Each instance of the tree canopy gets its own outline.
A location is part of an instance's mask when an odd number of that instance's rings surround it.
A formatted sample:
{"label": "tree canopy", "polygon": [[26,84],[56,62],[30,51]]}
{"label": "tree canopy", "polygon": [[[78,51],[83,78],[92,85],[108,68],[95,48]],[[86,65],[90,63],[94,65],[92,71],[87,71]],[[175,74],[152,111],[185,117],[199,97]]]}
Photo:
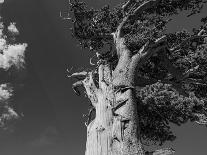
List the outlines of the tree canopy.
{"label": "tree canopy", "polygon": [[[202,18],[202,25],[198,28],[194,28],[192,32],[185,30],[181,30],[178,32],[167,32],[167,25],[172,19],[173,15],[178,14],[184,10],[188,11],[188,16],[192,16],[200,12],[206,2],[202,0],[128,0],[112,9],[108,4],[100,9],[88,8],[85,3],[78,0],[74,0],[69,2],[72,24],[72,35],[78,40],[81,47],[86,48],[107,60],[115,67],[119,55],[115,51],[114,34],[120,29],[120,36],[124,38],[126,46],[134,53],[140,52],[143,48],[148,49],[151,53],[147,53],[145,58],[138,71],[137,78],[139,82],[137,84],[137,97],[142,104],[138,110],[140,121],[142,141],[151,142],[160,145],[167,141],[173,141],[175,137],[170,128],[170,123],[181,125],[189,121],[195,122],[202,125],[207,125],[207,64],[207,17]],[[111,47],[108,52],[103,52],[107,46]]]}

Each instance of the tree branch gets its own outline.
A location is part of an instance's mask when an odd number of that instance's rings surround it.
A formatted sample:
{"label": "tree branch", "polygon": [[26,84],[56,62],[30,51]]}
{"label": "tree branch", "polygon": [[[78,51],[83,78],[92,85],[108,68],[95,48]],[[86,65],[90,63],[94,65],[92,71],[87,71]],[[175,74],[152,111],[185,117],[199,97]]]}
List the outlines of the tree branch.
{"label": "tree branch", "polygon": [[207,35],[199,35],[199,34],[195,36],[192,36],[183,41],[178,45],[177,46],[170,49],[170,51],[173,51],[178,50],[182,47],[186,45],[188,43],[194,40],[199,39],[205,39],[203,38],[207,37]]}
{"label": "tree branch", "polygon": [[[88,74],[88,72],[84,71],[80,72],[74,73],[72,75],[68,75],[69,78],[76,78],[80,80],[81,80],[85,79]],[[69,72],[68,69],[67,71]]]}
{"label": "tree branch", "polygon": [[144,45],[142,47],[138,52],[138,53],[133,56],[132,59],[132,64],[133,68],[135,65],[137,68],[141,67],[143,63],[147,61],[147,59],[148,59],[153,55],[166,48],[167,46],[166,40],[166,36],[163,36],[159,38],[154,42],[150,43],[151,42],[148,42]]}
{"label": "tree branch", "polygon": [[97,95],[97,94],[99,90],[96,86],[94,80],[93,72],[89,72],[88,75],[82,82],[87,94],[87,95],[91,102],[94,107],[95,107],[97,102],[98,102]]}
{"label": "tree branch", "polygon": [[122,7],[123,11],[127,11],[126,10],[131,4],[135,2],[135,0],[128,0]]}
{"label": "tree branch", "polygon": [[91,102],[94,107],[96,106],[97,100],[97,95],[98,89],[95,84],[94,79],[93,72],[89,72],[83,71],[82,72],[74,73],[71,75],[67,77],[77,78],[80,81],[75,82],[72,86],[73,89],[78,96],[80,95],[80,90],[79,92],[78,88],[83,86],[85,89],[89,99],[90,99]]}
{"label": "tree branch", "polygon": [[72,85],[72,89],[73,89],[76,95],[80,96],[80,91],[77,89],[82,86],[83,86],[83,85],[82,81],[78,81],[76,82]]}
{"label": "tree branch", "polygon": [[[147,9],[151,8],[156,7],[156,5],[161,1],[159,0],[149,0],[144,2],[140,5],[138,4],[140,3],[135,4],[134,8],[135,7],[136,9],[135,10],[131,9],[130,10],[126,17],[124,17],[124,18],[120,24],[119,25],[116,32],[117,33],[116,35],[116,39],[120,39],[122,36],[122,29],[123,27],[129,19],[131,17],[140,14]],[[125,8],[132,4],[134,2],[130,0],[129,0],[124,7]],[[138,5],[140,6],[136,6],[137,5]]]}

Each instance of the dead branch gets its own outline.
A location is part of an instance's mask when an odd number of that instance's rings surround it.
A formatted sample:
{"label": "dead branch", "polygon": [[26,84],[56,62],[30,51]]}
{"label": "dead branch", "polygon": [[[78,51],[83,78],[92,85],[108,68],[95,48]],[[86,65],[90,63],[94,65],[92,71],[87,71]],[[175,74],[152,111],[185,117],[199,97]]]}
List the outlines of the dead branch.
{"label": "dead branch", "polygon": [[75,93],[79,96],[80,94],[79,87],[83,87],[82,86],[85,88],[87,96],[90,100],[93,106],[95,107],[97,100],[97,95],[96,97],[98,90],[98,89],[95,84],[94,79],[94,72],[90,72],[82,71],[83,72],[74,73],[68,77],[76,78],[80,81],[75,82],[72,86],[73,89]]}
{"label": "dead branch", "polygon": [[128,0],[122,7],[123,11],[127,11],[126,10],[131,4],[135,2],[135,0]]}
{"label": "dead branch", "polygon": [[80,92],[78,88],[82,86],[83,86],[83,85],[82,81],[78,81],[76,82],[72,85],[72,89],[73,89],[76,95],[80,96]]}
{"label": "dead branch", "polygon": [[92,62],[92,61],[95,56],[95,55],[91,57],[90,60],[90,65],[95,66],[96,64]]}
{"label": "dead branch", "polygon": [[[74,73],[72,75],[68,75],[69,78],[76,78],[80,80],[81,80],[85,79],[88,74],[88,72],[84,71],[80,72]],[[66,71],[71,72],[69,70]]]}
{"label": "dead branch", "polygon": [[82,81],[83,83],[83,85],[86,91],[86,93],[91,102],[91,103],[95,108],[97,101],[98,103],[97,94],[99,90],[96,86],[94,80],[94,74],[93,72],[89,72],[86,78]]}

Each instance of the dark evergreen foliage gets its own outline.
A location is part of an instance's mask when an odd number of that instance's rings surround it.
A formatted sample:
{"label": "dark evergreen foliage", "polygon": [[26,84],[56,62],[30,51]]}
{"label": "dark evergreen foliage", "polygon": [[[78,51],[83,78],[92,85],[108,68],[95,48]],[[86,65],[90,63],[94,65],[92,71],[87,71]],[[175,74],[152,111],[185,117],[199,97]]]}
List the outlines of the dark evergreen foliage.
{"label": "dark evergreen foliage", "polygon": [[[167,47],[166,51],[162,51],[152,56],[140,67],[139,72],[142,78],[149,79],[150,82],[137,92],[139,100],[142,102],[138,111],[140,119],[141,131],[142,139],[149,142],[150,141],[161,144],[166,141],[173,141],[175,137],[170,129],[170,122],[180,126],[188,121],[192,121],[201,124],[207,123],[207,75],[207,36],[207,17],[202,18],[203,25],[198,29],[193,29],[193,33],[182,29],[180,32],[170,33],[166,31],[168,23],[174,14],[177,14],[184,10],[188,10],[188,16],[199,13],[205,3],[203,0],[157,0],[158,4],[156,7],[144,10],[141,14],[132,15],[123,28],[124,35],[126,45],[130,50],[135,52],[139,50],[142,46],[148,42],[153,42],[162,36],[166,36]],[[123,9],[120,5],[112,9],[107,5],[100,9],[88,9],[83,1],[73,0],[70,4],[70,12],[72,12],[72,16],[73,23],[72,34],[79,42],[82,48],[88,48],[92,51],[97,52],[109,44],[113,46],[113,38],[111,33],[115,32],[121,21],[126,15]],[[143,4],[146,0],[140,0],[130,7],[132,12],[139,5]]]}

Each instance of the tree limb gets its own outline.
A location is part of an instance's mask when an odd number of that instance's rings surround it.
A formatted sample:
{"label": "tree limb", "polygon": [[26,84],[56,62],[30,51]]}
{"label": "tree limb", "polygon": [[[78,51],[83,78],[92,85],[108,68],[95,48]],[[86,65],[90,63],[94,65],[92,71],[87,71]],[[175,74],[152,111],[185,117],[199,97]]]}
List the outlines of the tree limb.
{"label": "tree limb", "polygon": [[95,84],[94,79],[93,72],[89,72],[88,75],[82,82],[87,94],[87,95],[91,102],[94,107],[95,107],[97,102],[98,102],[97,95],[98,91],[99,91]]}
{"label": "tree limb", "polygon": [[[80,72],[74,73],[72,75],[68,75],[69,78],[76,78],[80,80],[81,80],[85,79],[88,74],[88,72],[84,71]],[[69,72],[68,69],[67,71]]]}
{"label": "tree limb", "polygon": [[207,37],[207,35],[195,35],[197,36],[192,36],[188,38],[183,41],[178,45],[177,46],[170,49],[170,51],[174,51],[179,49],[188,43],[194,40],[199,39],[205,39],[203,38]]}
{"label": "tree limb", "polygon": [[134,0],[128,0],[122,7],[123,11],[127,11],[125,10],[134,2],[136,1]]}
{"label": "tree limb", "polygon": [[[155,7],[160,1],[161,0],[149,0],[144,2],[140,5],[138,4],[140,3],[135,4],[134,8],[135,7],[136,7],[135,10],[131,9],[130,10],[126,17],[124,17],[122,21],[119,25],[117,29],[116,39],[120,39],[122,36],[122,29],[123,27],[129,19],[131,17],[140,14],[147,9]],[[126,6],[124,7],[128,7],[133,1],[130,1],[130,0],[126,3]],[[136,6],[137,5],[138,5],[140,6]]]}
{"label": "tree limb", "polygon": [[147,61],[147,59],[148,59],[153,55],[166,48],[167,46],[166,40],[166,36],[163,36],[159,38],[154,42],[150,43],[151,42],[148,42],[144,45],[142,47],[138,52],[138,53],[133,56],[132,59],[132,66],[136,66],[137,68],[141,67],[143,63]]}
{"label": "tree limb", "polygon": [[73,89],[76,95],[80,96],[80,91],[77,89],[82,86],[83,86],[83,85],[82,81],[78,81],[76,82],[72,85],[72,89]]}

